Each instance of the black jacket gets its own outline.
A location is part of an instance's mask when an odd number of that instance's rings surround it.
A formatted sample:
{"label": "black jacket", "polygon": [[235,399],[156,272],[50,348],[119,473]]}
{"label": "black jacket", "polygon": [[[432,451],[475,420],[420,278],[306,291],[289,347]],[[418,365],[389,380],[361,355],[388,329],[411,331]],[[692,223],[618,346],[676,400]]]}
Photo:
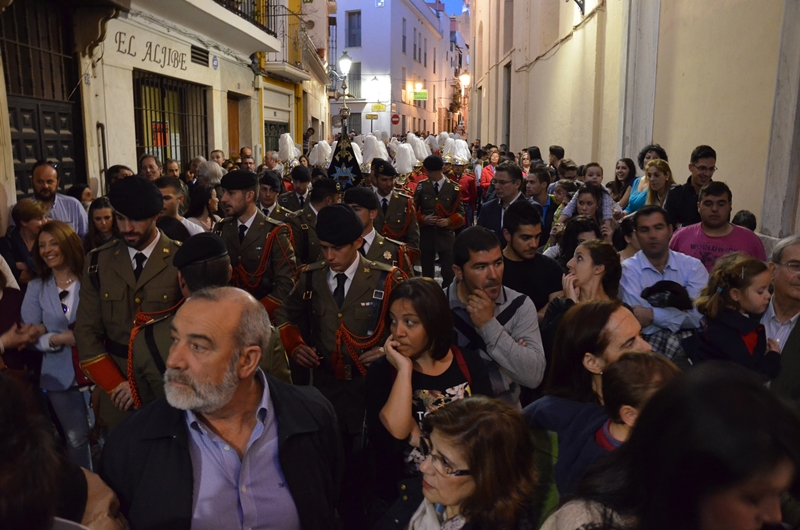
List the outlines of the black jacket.
{"label": "black jacket", "polygon": [[[103,451],[100,475],[119,497],[122,512],[127,518],[133,530],[190,530],[193,499],[193,470],[189,448],[189,436],[183,411],[174,408],[162,397],[133,414],[111,433]],[[314,388],[288,385],[267,374],[272,404],[275,408],[279,441],[279,460],[303,527],[307,529],[334,529],[334,510],[341,474],[342,450],[337,421],[331,404]]]}
{"label": "black jacket", "polygon": [[691,180],[690,176],[685,185],[676,186],[669,190],[663,206],[671,216],[671,221],[682,226],[686,226],[698,223],[701,221],[700,215],[698,209],[698,195],[693,186]]}
{"label": "black jacket", "polygon": [[[497,236],[503,249],[507,243],[503,234],[502,219],[502,207],[500,199],[494,199],[484,203],[478,218],[477,224],[493,231]],[[518,195],[514,202],[527,200],[523,194]]]}

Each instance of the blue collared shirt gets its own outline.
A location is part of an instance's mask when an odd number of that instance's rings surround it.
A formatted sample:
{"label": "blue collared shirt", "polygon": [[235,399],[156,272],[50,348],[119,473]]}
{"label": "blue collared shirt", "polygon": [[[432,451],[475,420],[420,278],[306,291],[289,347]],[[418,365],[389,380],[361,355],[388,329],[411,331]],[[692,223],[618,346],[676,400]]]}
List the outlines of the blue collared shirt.
{"label": "blue collared shirt", "polygon": [[539,205],[542,209],[542,216],[543,223],[546,218],[548,210],[552,203],[551,197],[548,193],[546,204],[542,204],[537,201],[533,198],[530,198],[528,201],[535,205]]}
{"label": "blue collared shirt", "polygon": [[685,312],[674,308],[656,308],[641,297],[642,291],[660,281],[665,280],[673,281],[685,287],[693,301],[699,296],[701,290],[708,283],[708,273],[703,264],[698,259],[671,250],[663,274],[657,270],[640,250],[632,257],[622,262],[622,277],[620,282],[621,300],[631,306],[641,306],[653,309],[653,322],[642,330],[644,334],[651,334],[663,329],[667,329],[675,333],[682,329],[698,328],[702,316],[694,309]]}
{"label": "blue collared shirt", "polygon": [[88,231],[88,215],[81,202],[74,198],[63,194],[56,193],[53,205],[47,215],[47,219],[58,220],[70,224],[81,239]]}
{"label": "blue collared shirt", "polygon": [[186,411],[185,416],[188,427],[190,452],[194,477],[192,530],[261,530],[272,529],[299,530],[301,526],[297,510],[279,462],[279,449],[278,428],[266,378],[259,368],[256,376],[264,385],[262,397],[256,414],[257,421],[241,461],[234,448],[208,428],[192,411]]}

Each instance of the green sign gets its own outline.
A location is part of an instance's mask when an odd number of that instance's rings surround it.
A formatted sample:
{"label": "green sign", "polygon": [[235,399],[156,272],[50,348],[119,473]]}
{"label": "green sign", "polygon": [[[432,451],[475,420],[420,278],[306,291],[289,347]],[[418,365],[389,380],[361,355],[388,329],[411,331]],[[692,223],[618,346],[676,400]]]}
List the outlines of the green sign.
{"label": "green sign", "polygon": [[428,100],[428,91],[426,90],[419,90],[421,91],[416,91],[415,90],[413,99],[416,100]]}

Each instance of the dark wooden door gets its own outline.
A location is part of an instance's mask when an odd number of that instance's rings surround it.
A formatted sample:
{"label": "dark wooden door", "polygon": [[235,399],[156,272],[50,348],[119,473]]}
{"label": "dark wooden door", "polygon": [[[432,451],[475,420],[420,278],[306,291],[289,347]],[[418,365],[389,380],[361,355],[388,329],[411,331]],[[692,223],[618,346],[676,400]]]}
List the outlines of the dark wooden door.
{"label": "dark wooden door", "polygon": [[265,153],[268,151],[278,151],[279,147],[279,139],[282,134],[289,132],[289,124],[287,123],[265,121]]}
{"label": "dark wooden door", "polygon": [[78,182],[86,182],[85,175],[78,172],[75,152],[82,146],[76,145],[76,122],[79,118],[76,114],[75,104],[68,102],[47,101],[21,97],[9,96],[8,100],[12,146],[17,193],[18,197],[26,196],[32,194],[30,178],[33,165],[38,160],[47,160],[57,164],[63,190]]}

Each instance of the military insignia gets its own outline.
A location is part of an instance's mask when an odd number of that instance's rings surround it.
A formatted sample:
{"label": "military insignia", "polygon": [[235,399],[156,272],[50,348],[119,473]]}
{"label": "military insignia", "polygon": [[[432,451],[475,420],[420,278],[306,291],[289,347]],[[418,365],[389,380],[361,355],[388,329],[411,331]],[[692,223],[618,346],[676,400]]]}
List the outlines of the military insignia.
{"label": "military insignia", "polygon": [[354,180],[356,176],[353,172],[352,167],[349,167],[344,164],[340,166],[334,166],[335,170],[332,176],[337,182],[347,184],[351,186],[354,184]]}
{"label": "military insignia", "polygon": [[364,269],[364,273],[368,273],[370,272],[370,268],[366,267]]}
{"label": "military insignia", "polygon": [[383,254],[383,258],[387,260],[391,259],[392,257],[392,256],[391,252],[387,251],[386,250]]}
{"label": "military insignia", "polygon": [[171,251],[167,248],[163,248],[163,253],[167,254]]}

